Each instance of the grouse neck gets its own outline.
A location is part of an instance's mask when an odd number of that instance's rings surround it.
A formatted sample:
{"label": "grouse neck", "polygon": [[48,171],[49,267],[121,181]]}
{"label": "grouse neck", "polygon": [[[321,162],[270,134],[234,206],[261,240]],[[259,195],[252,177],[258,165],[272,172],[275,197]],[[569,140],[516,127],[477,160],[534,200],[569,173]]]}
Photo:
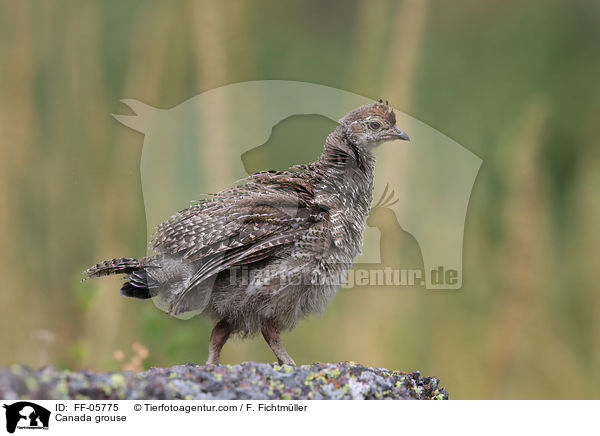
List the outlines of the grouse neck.
{"label": "grouse neck", "polygon": [[[326,203],[332,202],[343,209],[343,213],[347,214],[349,220],[361,229],[363,228],[372,202],[374,182],[375,157],[371,151],[355,145],[348,141],[342,126],[338,126],[328,137],[322,154],[315,164],[314,168],[317,179],[317,188],[321,193]],[[353,243],[358,249],[362,241],[362,230],[356,233]]]}
{"label": "grouse neck", "polygon": [[316,163],[319,168],[326,170],[329,175],[334,178],[338,176],[346,177],[354,173],[358,173],[367,179],[372,179],[374,171],[375,158],[372,152],[354,144],[349,140],[344,129],[340,124],[327,138],[323,152]]}
{"label": "grouse neck", "polygon": [[340,125],[327,139],[323,153],[314,165],[313,176],[316,180],[315,191],[315,201],[324,207],[335,222],[339,233],[336,237],[338,247],[344,247],[344,260],[337,261],[352,263],[355,257],[361,249],[365,224],[371,206],[373,195],[375,159],[371,152],[348,141],[344,131]]}

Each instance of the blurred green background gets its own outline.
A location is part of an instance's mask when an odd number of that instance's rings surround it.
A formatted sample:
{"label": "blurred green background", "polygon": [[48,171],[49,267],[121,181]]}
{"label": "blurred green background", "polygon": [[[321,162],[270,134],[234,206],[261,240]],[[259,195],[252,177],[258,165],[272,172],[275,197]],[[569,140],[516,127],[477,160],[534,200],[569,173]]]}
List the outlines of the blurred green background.
{"label": "blurred green background", "polygon": [[[323,315],[305,321],[283,339],[297,363],[352,360],[367,365],[421,372],[439,377],[454,399],[598,398],[600,383],[600,297],[598,282],[600,155],[597,138],[600,109],[600,3],[596,1],[309,1],[299,2],[260,1],[248,2],[68,1],[2,2],[0,9],[0,366],[18,363],[104,370],[205,362],[210,323],[198,316],[188,321],[171,319],[148,302],[121,298],[119,277],[80,283],[81,271],[98,260],[118,256],[140,256],[146,253],[146,227],[139,172],[143,136],[119,124],[109,114],[128,112],[119,101],[127,96],[166,109],[204,91],[234,82],[268,79],[297,80],[327,85],[374,98],[386,97],[394,106],[439,130],[484,159],[471,197],[465,230],[464,285],[460,292],[401,288],[341,290]],[[222,362],[274,361],[263,339],[227,343]],[[407,253],[402,244],[387,244],[384,260],[391,265],[403,265]],[[251,166],[272,166],[289,157],[264,153],[248,157]],[[323,141],[329,125],[319,121],[311,140]],[[297,124],[276,133],[303,139]]]}

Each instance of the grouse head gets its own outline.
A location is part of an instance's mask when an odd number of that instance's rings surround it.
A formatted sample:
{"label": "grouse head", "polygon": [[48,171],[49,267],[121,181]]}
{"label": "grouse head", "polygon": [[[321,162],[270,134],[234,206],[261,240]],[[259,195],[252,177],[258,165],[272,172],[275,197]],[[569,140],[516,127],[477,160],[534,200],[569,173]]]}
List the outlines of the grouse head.
{"label": "grouse head", "polygon": [[399,140],[409,140],[408,135],[396,126],[396,119],[394,111],[389,106],[387,101],[380,100],[372,104],[364,105],[348,113],[345,117],[340,120],[340,123],[345,129],[348,140],[355,145],[362,147],[366,149],[371,149],[385,141]]}

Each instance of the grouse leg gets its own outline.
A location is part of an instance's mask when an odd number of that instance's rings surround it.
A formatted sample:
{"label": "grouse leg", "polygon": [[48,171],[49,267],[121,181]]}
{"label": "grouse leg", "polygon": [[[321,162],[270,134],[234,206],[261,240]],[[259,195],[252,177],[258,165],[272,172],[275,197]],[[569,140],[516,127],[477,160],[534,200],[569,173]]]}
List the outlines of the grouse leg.
{"label": "grouse leg", "polygon": [[281,342],[279,330],[271,325],[267,325],[263,327],[262,332],[264,338],[276,356],[278,360],[279,364],[287,364],[292,366],[296,366],[294,361],[287,352]]}
{"label": "grouse leg", "polygon": [[210,340],[209,349],[209,354],[207,364],[212,364],[216,365],[219,364],[220,354],[222,348],[225,343],[229,337],[232,331],[232,327],[226,320],[220,320],[214,327],[212,331]]}

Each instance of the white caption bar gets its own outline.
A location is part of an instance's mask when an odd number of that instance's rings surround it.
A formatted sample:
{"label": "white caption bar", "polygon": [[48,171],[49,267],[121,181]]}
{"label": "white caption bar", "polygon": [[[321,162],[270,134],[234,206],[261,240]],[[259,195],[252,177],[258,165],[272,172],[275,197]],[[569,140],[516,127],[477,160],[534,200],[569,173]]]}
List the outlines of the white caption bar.
{"label": "white caption bar", "polygon": [[[130,430],[144,435],[194,434],[199,434],[212,430],[229,432],[238,430],[245,435],[290,434],[370,434],[446,434],[450,430],[458,430],[464,435],[540,434],[549,430],[554,434],[577,434],[596,429],[595,417],[599,405],[599,401],[442,401],[438,402],[416,401],[164,401],[157,400],[139,401],[6,401],[1,426],[18,435],[88,435],[127,434]],[[41,433],[31,431],[45,429]]]}

